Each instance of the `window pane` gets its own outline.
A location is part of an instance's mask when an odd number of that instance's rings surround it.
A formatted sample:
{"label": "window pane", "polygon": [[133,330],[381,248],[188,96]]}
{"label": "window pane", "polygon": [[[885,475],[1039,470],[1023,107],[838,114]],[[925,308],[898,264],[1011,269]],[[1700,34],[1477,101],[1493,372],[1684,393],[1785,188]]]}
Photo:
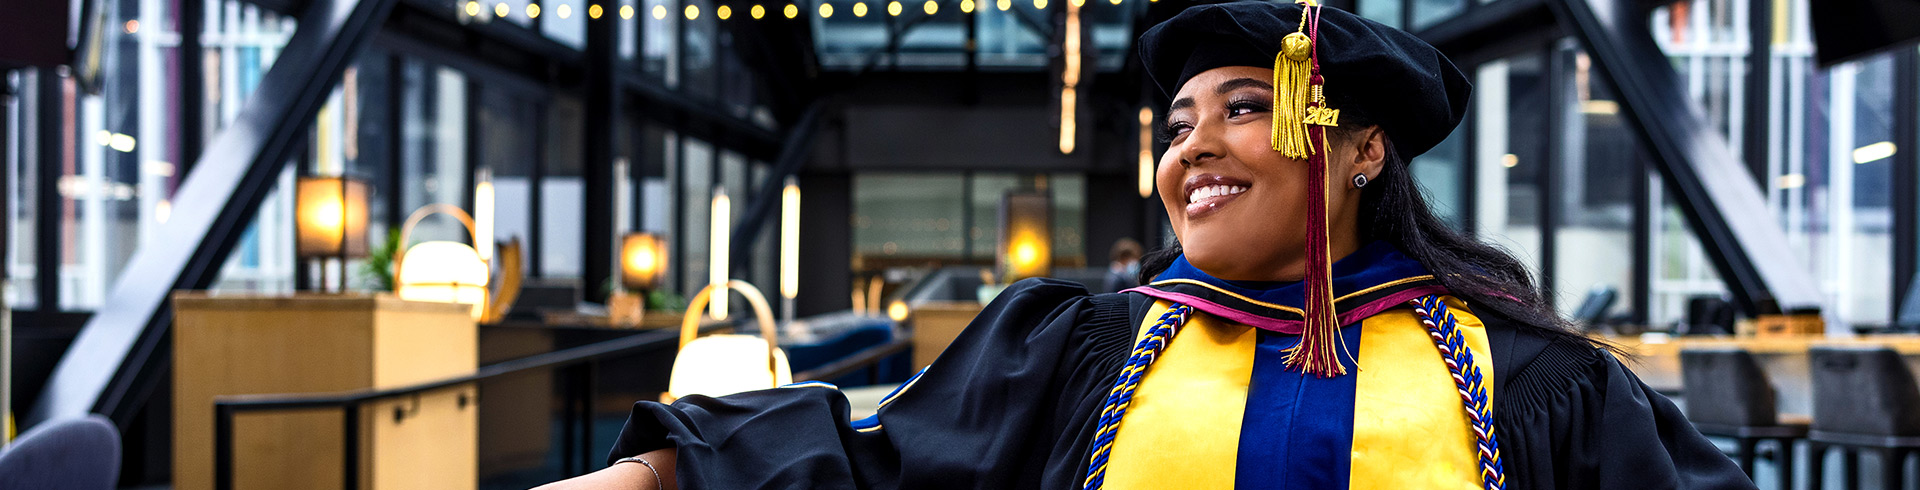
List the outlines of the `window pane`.
{"label": "window pane", "polygon": [[951,262],[961,258],[963,233],[960,225],[963,220],[964,176],[955,174],[909,174],[869,173],[854,176],[854,267],[856,273],[903,265],[920,266],[930,261]]}
{"label": "window pane", "polygon": [[[684,44],[681,50],[685,62],[682,90],[700,97],[714,97],[718,78],[717,70],[716,18],[711,0],[687,0],[681,8],[679,13],[685,23]],[[698,9],[690,13],[689,8]],[[669,3],[668,8],[674,8]]]}
{"label": "window pane", "polygon": [[1726,298],[1728,291],[1694,232],[1685,220],[1679,207],[1670,201],[1658,176],[1650,171],[1646,174],[1651,183],[1650,200],[1655,211],[1649,224],[1652,248],[1651,280],[1647,320],[1651,326],[1671,326],[1685,320],[1688,300],[1701,297]]}
{"label": "window pane", "polygon": [[1737,159],[1744,149],[1740,143],[1750,131],[1764,131],[1764,128],[1747,129],[1748,120],[1762,121],[1745,115],[1745,81],[1748,74],[1747,58],[1749,51],[1747,10],[1755,3],[1736,0],[1684,0],[1655,8],[1650,20],[1653,37],[1686,84],[1688,92],[1705,110],[1708,124],[1725,137]]}
{"label": "window pane", "polygon": [[[540,20],[540,29],[548,37],[560,43],[578,49],[584,49],[586,24],[589,19],[586,14],[589,3],[582,0],[543,0],[543,7],[553,10],[551,15],[544,11]],[[600,20],[607,21],[618,12],[604,11]],[[563,16],[557,14],[563,8],[569,15]]]}
{"label": "window pane", "polygon": [[999,238],[998,214],[1001,198],[1009,192],[1028,185],[1027,180],[1017,174],[1009,173],[975,173],[972,177],[972,194],[968,200],[971,209],[967,233],[971,243],[970,256],[976,263],[992,264],[996,260],[997,246]]}
{"label": "window pane", "polygon": [[1403,9],[1403,0],[1359,0],[1357,7],[1359,15],[1392,27],[1401,28],[1401,20]]}
{"label": "window pane", "polygon": [[[578,278],[582,271],[584,196],[583,181],[583,107],[577,98],[558,95],[552,99],[548,111],[545,171],[541,181],[541,245],[535,253],[540,253],[543,278]],[[596,289],[602,285],[584,285]]]}
{"label": "window pane", "polygon": [[1477,229],[1484,240],[1506,248],[1531,270],[1539,271],[1540,219],[1538,177],[1542,166],[1548,163],[1545,151],[1546,111],[1540,110],[1547,102],[1544,56],[1538,52],[1485,63],[1478,69],[1477,144]]}
{"label": "window pane", "polygon": [[1086,213],[1086,180],[1083,174],[1052,174],[1048,179],[1048,189],[1051,197],[1053,237],[1052,253],[1055,267],[1083,267],[1087,265],[1084,240]]}
{"label": "window pane", "polygon": [[1563,118],[1559,127],[1562,139],[1553,196],[1559,212],[1554,232],[1556,250],[1552,289],[1560,312],[1572,314],[1592,291],[1609,289],[1617,293],[1612,311],[1625,311],[1632,307],[1634,250],[1634,179],[1641,178],[1639,146],[1619,112],[1611,85],[1591,73],[1585,52],[1568,46],[1557,53],[1572,72],[1562,78],[1565,91]]}
{"label": "window pane", "polygon": [[1472,119],[1466,119],[1444,140],[1426,153],[1409,162],[1409,169],[1417,185],[1423,190],[1431,209],[1441,220],[1459,230],[1463,226],[1461,212],[1466,206],[1462,180],[1468,168],[1466,156],[1466,137]]}
{"label": "window pane", "polygon": [[[501,242],[518,239],[523,247],[531,247],[534,236],[531,226],[533,209],[525,204],[532,202],[532,169],[541,159],[536,149],[535,134],[525,129],[539,126],[537,103],[516,93],[492,87],[484,89],[479,105],[476,123],[480,125],[480,168],[490,171],[495,189],[495,219],[494,236],[488,238]],[[524,272],[532,274],[531,261],[523,261]]]}
{"label": "window pane", "polygon": [[711,207],[715,183],[713,173],[715,166],[714,148],[706,142],[692,137],[684,137],[684,155],[680,169],[685,172],[680,203],[683,216],[682,241],[683,245],[679,254],[684,272],[682,293],[690,295],[707,285],[710,281],[708,269]]}
{"label": "window pane", "polygon": [[1891,271],[1884,265],[1891,261],[1891,165],[1894,150],[1892,128],[1892,57],[1888,53],[1860,61],[1840,64],[1826,71],[1811,69],[1811,59],[1794,60],[1806,78],[1789,78],[1789,89],[1809,94],[1805,103],[1795,107],[1791,117],[1805,123],[1790,125],[1792,139],[1805,138],[1796,146],[1802,151],[1789,154],[1783,173],[1775,183],[1789,242],[1804,257],[1827,298],[1828,314],[1848,323],[1871,326],[1887,324],[1891,311]]}
{"label": "window pane", "polygon": [[642,34],[642,72],[664,81],[665,85],[670,88],[678,86],[679,76],[680,51],[677,46],[680,26],[680,17],[677,12],[669,12],[674,7],[665,2],[657,0],[643,4],[644,12],[636,15],[643,15]]}
{"label": "window pane", "polygon": [[1466,8],[1466,0],[1413,0],[1413,22],[1415,31],[1429,27],[1458,15]]}
{"label": "window pane", "polygon": [[6,154],[0,156],[7,166],[7,209],[11,211],[7,217],[8,237],[6,264],[7,285],[5,301],[16,309],[37,308],[35,258],[36,219],[43,214],[37,211],[35,186],[39,178],[35,163],[39,157],[38,136],[42,130],[37,123],[40,72],[34,68],[7,72],[4,82],[8,88],[0,99],[5,101],[5,122]]}
{"label": "window pane", "polygon": [[[466,171],[467,79],[461,72],[408,59],[402,70],[402,206],[409,214],[429,204],[444,203],[464,208],[468,197]],[[467,230],[453,219],[435,218],[421,221],[409,241],[434,240],[467,241]]]}

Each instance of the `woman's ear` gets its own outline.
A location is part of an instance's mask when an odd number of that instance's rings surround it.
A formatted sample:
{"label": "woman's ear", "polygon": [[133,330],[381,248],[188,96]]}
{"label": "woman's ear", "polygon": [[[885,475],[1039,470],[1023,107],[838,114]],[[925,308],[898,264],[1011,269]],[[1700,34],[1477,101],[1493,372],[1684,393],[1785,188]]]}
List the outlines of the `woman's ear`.
{"label": "woman's ear", "polygon": [[1353,172],[1364,174],[1370,179],[1375,179],[1379,177],[1385,166],[1387,147],[1386,133],[1377,125],[1371,126],[1360,132],[1358,138],[1354,138],[1353,145],[1354,151]]}

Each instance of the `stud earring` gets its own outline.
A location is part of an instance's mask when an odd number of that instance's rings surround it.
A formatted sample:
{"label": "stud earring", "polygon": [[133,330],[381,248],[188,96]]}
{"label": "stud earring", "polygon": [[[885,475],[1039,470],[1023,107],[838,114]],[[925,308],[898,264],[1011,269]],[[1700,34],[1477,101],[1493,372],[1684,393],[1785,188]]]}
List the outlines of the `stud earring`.
{"label": "stud earring", "polygon": [[1359,173],[1354,176],[1352,181],[1354,188],[1364,188],[1369,181],[1368,177],[1363,173]]}

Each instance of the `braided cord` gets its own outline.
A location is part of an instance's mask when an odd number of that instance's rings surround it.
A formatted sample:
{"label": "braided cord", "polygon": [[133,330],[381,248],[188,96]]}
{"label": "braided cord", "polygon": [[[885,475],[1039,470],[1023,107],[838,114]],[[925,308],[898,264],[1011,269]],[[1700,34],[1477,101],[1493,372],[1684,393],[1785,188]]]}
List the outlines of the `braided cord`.
{"label": "braided cord", "polygon": [[1490,490],[1504,490],[1504,477],[1499,448],[1490,410],[1490,403],[1481,373],[1474,361],[1473,354],[1457,327],[1455,317],[1438,295],[1429,295],[1413,300],[1414,312],[1418,315],[1450,371],[1462,400],[1470,425],[1477,438],[1477,451],[1484,488]]}
{"label": "braided cord", "polygon": [[1136,388],[1146,371],[1164,350],[1170,341],[1184,325],[1192,310],[1189,306],[1173,302],[1170,307],[1145,334],[1136,346],[1108,396],[1100,416],[1086,479],[1083,484],[1083,490],[1097,490],[1102,487],[1109,457],[1119,425],[1131,401]]}

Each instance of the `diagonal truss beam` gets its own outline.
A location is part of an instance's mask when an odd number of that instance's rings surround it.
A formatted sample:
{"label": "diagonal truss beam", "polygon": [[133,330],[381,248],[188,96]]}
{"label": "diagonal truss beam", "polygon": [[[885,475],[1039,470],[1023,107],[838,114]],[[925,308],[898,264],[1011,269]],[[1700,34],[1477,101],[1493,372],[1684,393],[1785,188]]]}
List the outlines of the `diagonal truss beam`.
{"label": "diagonal truss beam", "polygon": [[1634,0],[1550,0],[1546,1],[1562,25],[1580,41],[1608,81],[1616,87],[1631,125],[1648,145],[1656,166],[1739,306],[1750,316],[1759,312],[1763,303],[1772,299],[1782,308],[1820,306],[1825,302],[1806,264],[1790,250],[1785,234],[1768,207],[1749,170],[1733,155],[1729,142],[1706,123],[1698,104],[1686,96],[1689,92],[1647,28],[1647,12]]}

